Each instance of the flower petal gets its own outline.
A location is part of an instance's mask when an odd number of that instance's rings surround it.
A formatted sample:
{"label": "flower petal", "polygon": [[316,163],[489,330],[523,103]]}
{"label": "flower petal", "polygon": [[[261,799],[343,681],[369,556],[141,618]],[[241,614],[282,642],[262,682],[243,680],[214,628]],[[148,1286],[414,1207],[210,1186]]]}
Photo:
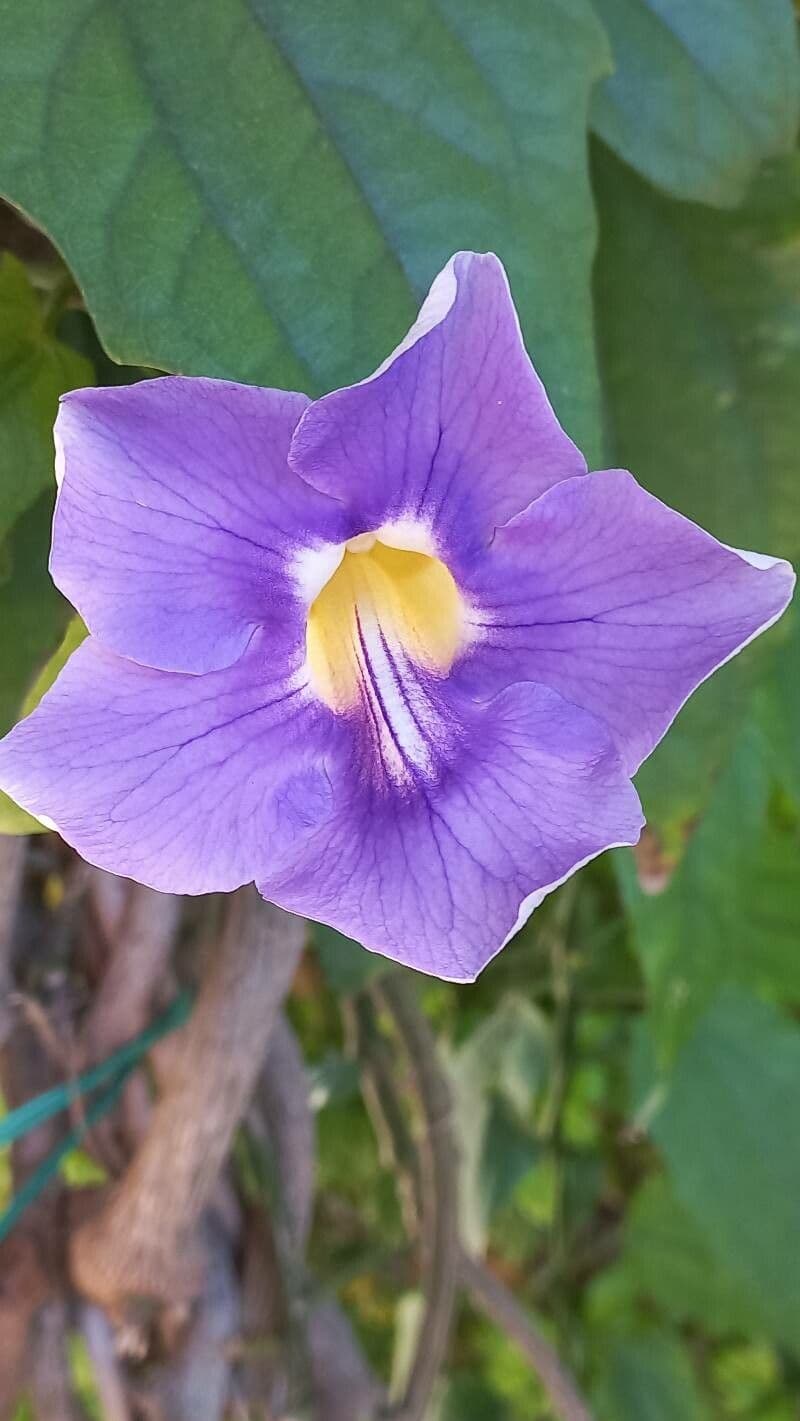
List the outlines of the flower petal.
{"label": "flower petal", "polygon": [[230,890],[263,874],[330,806],[330,785],[319,765],[328,738],[337,734],[332,716],[275,672],[275,645],[260,632],[235,666],[203,676],[159,672],[122,659],[90,637],[75,653],[37,709],[0,743],[0,786],[19,803],[48,820],[90,863],[164,891],[187,894]]}
{"label": "flower petal", "polygon": [[332,393],[308,408],[291,443],[290,462],[310,483],[347,503],[357,514],[364,529],[374,530],[387,522],[417,521],[431,525],[438,547],[454,555],[486,542],[494,529],[560,479],[586,472],[584,458],[561,428],[525,350],[504,270],[496,256],[464,252],[455,255],[436,279],[414,327],[389,359],[366,382]]}
{"label": "flower petal", "polygon": [[304,396],[208,379],[169,377],[126,387],[77,391],[63,398],[55,430],[60,488],[54,524],[51,572],[56,583],[83,616],[91,631],[113,650],[153,667],[198,673],[228,666],[243,652],[256,627],[286,617],[295,606],[295,589],[287,567],[298,549],[346,536],[341,507],[304,483],[286,465],[292,431],[308,402]]}
{"label": "flower petal", "polygon": [[628,773],[632,774],[660,740],[684,702],[704,679],[780,616],[792,596],[795,575],[787,562],[731,549],[645,491],[626,471],[612,470],[561,483],[496,534],[490,556],[477,568],[469,592],[480,609],[482,640],[460,670],[463,683],[485,694],[521,677],[535,678],[602,718],[611,729]]}
{"label": "flower petal", "polygon": [[624,775],[606,727],[546,687],[515,684],[486,705],[450,702],[451,717],[460,720],[460,748],[454,756],[446,746],[438,776],[419,764],[417,773],[398,780],[369,756],[370,737],[331,757],[328,764],[335,814],[310,833],[291,867],[261,876],[257,883],[264,896],[295,912],[317,918],[398,961],[450,980],[472,980],[551,888],[607,847],[636,841],[643,823],[636,791]]}

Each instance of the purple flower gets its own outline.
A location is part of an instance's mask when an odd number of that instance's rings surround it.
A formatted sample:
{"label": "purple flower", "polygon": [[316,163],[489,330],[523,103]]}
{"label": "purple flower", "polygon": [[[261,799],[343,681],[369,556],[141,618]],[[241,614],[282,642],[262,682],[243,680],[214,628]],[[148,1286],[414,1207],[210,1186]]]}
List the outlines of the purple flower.
{"label": "purple flower", "polygon": [[304,396],[204,379],[164,378],[125,388],[82,390],[64,397],[56,429],[59,490],[50,563],[54,580],[85,618],[91,632],[36,710],[0,743],[0,785],[27,809],[53,823],[87,860],[167,892],[200,893],[255,881],[264,896],[291,910],[322,920],[389,956],[445,978],[471,980],[551,890],[601,850],[636,841],[644,821],[630,778],[698,684],[782,614],[795,581],[787,562],[730,549],[650,495],[622,470],[593,473],[558,423],[524,348],[503,268],[495,256],[460,253],[440,273],[408,337],[370,379],[311,403]]}

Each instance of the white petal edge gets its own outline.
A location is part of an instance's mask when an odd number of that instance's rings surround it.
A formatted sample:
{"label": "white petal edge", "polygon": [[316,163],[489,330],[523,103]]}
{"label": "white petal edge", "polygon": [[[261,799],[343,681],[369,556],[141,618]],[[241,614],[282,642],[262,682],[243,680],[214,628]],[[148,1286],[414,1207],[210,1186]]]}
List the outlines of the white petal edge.
{"label": "white petal edge", "polygon": [[55,461],[54,466],[57,489],[60,489],[64,479],[66,464],[66,459],[63,441],[61,437],[57,421],[53,431],[53,437],[55,449]]}
{"label": "white petal edge", "polygon": [[[463,258],[466,267],[485,258],[494,264],[502,278],[513,316],[520,347],[527,356],[527,351],[517,310],[504,264],[494,252],[481,253],[463,249],[455,253],[434,280],[420,309],[416,320],[402,340],[371,374],[347,389],[367,384],[384,374],[398,358],[414,347],[418,342],[446,319],[454,304],[458,293],[459,279],[456,273],[456,262]],[[552,412],[552,406],[548,398],[547,403]],[[467,275],[463,271],[461,280]],[[543,393],[547,399],[546,392],[542,386]]]}
{"label": "white petal edge", "polygon": [[[579,861],[559,879],[535,891],[522,900],[514,926],[504,939],[496,951],[499,952],[511,941],[549,894],[557,889],[588,864],[602,854],[615,849],[632,846],[631,841],[625,840],[609,844]],[[643,816],[640,831],[644,829],[646,822]]]}
{"label": "white petal edge", "polygon": [[[793,566],[785,559],[736,548],[721,542],[719,545],[731,552],[756,569],[763,571],[768,571],[776,567],[784,568],[788,575],[786,598],[776,612],[753,630],[751,634],[717,662],[709,670],[689,691],[676,708],[674,713],[665,727],[657,743],[666,735],[680,712],[694,693],[715,673],[738,655],[758,637],[771,628],[781,617],[791,602],[797,579]],[[654,751],[650,750],[639,763],[626,772],[633,778],[644,761]]]}
{"label": "white petal edge", "polygon": [[382,375],[400,356],[413,347],[416,343],[444,320],[454,304],[458,288],[458,279],[455,272],[455,262],[459,256],[472,256],[473,254],[460,252],[453,255],[433,282],[414,323],[404,338],[384,360],[371,375],[357,383],[366,384]]}
{"label": "white petal edge", "polygon": [[[626,840],[612,843],[599,849],[578,862],[559,879],[535,891],[523,899],[513,928],[491,953],[481,967],[471,975],[446,975],[440,970],[428,969],[417,964],[407,970],[442,981],[448,981],[457,984],[468,984],[476,981],[494,959],[509,943],[547,896],[593,860],[602,854],[618,848],[631,847],[631,841]],[[385,951],[357,940],[361,949],[390,961]],[[335,926],[323,917],[317,920],[327,926]],[[281,907],[280,898],[270,898]],[[645,827],[645,821],[642,817],[641,829]],[[340,926],[336,931],[343,932]]]}
{"label": "white petal edge", "polygon": [[726,548],[754,567],[760,570],[768,570],[777,565],[786,562],[786,560],[752,551],[743,550],[726,544],[721,544]]}
{"label": "white petal edge", "polygon": [[[787,560],[722,544],[729,550],[757,569],[767,571],[780,565],[788,574],[788,594],[784,603],[776,613],[755,629],[749,637],[715,665],[684,699],[672,718],[671,724],[696,689],[713,674],[780,619],[790,602],[796,583],[796,575],[792,566]],[[535,891],[522,900],[514,926],[487,962],[492,960],[516,935],[547,896],[558,888],[600,854],[618,848],[631,846],[627,841],[621,841],[609,845],[581,860],[559,879]],[[643,817],[642,829],[646,822]]]}

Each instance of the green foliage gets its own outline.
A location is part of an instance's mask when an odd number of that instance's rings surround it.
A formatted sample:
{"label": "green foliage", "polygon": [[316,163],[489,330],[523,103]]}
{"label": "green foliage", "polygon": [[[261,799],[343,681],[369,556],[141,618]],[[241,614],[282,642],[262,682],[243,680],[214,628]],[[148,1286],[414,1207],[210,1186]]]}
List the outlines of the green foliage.
{"label": "green foliage", "polygon": [[654,1121],[653,1132],[667,1159],[676,1194],[703,1231],[709,1247],[746,1291],[752,1308],[757,1309],[767,1332],[796,1351],[800,1345],[800,1276],[794,1243],[800,1236],[800,1138],[797,1131],[797,1083],[800,1078],[800,1034],[775,1009],[732,991],[722,994],[700,1021],[677,1057],[665,1102]]}
{"label": "green foliage", "polygon": [[46,495],[19,519],[3,548],[6,561],[6,575],[0,586],[0,655],[2,659],[3,677],[0,687],[0,727],[4,733],[17,719],[35,671],[55,649],[65,626],[69,609],[54,587],[47,573],[46,558],[53,501]]}
{"label": "green foliage", "polygon": [[[0,582],[0,664],[2,671],[0,682],[0,729],[4,733],[19,717],[26,694],[36,673],[57,647],[69,614],[69,608],[51,582],[47,570],[47,552],[52,511],[52,495],[44,494],[18,519],[0,551],[5,561],[5,576]],[[34,831],[42,827],[0,792],[0,833],[21,833]]]}
{"label": "green foliage", "polygon": [[[0,711],[6,712],[2,730],[32,711],[52,684],[70,656],[87,634],[83,621],[75,615],[68,621],[60,643],[47,659],[33,684],[29,684],[32,672],[40,666],[70,610],[55,590],[39,559],[50,524],[51,502],[48,496],[31,513],[17,523],[8,547],[9,558],[19,558],[19,571],[8,578],[6,602],[0,585],[0,654],[7,679],[0,692]],[[0,792],[0,833],[22,833],[41,832],[45,827]],[[20,702],[20,693],[27,684],[29,688]]]}
{"label": "green foliage", "polygon": [[605,1361],[602,1377],[597,1390],[597,1421],[707,1421],[707,1413],[700,1399],[688,1356],[677,1338],[652,1333],[612,1344]]}
{"label": "green foliage", "polygon": [[595,0],[612,43],[615,71],[597,89],[591,111],[592,124],[599,135],[646,178],[679,197],[728,207],[740,202],[762,159],[793,148],[800,102],[795,27],[791,0],[653,0]]}
{"label": "green foliage", "polygon": [[722,1334],[762,1330],[762,1318],[750,1308],[745,1289],[727,1274],[724,1263],[711,1252],[701,1226],[676,1198],[666,1177],[653,1174],[636,1195],[628,1216],[621,1262],[618,1266],[618,1278],[629,1292],[631,1298],[655,1307],[675,1325],[690,1324],[701,1326],[713,1317],[715,1330]]}
{"label": "green foliage", "polygon": [[17,516],[32,504],[53,482],[53,453],[52,429],[60,394],[69,388],[92,383],[92,370],[88,362],[54,337],[44,306],[30,282],[25,267],[8,253],[0,256],[0,540],[8,532]]}
{"label": "green foliage", "polygon": [[79,616],[73,615],[68,623],[60,644],[44,666],[26,695],[21,710],[23,715],[29,714],[36,706],[52,685],[70,657],[87,635],[87,628]]}
{"label": "green foliage", "polygon": [[[58,307],[58,290],[49,294],[50,314],[31,283],[24,266],[7,253],[0,258],[0,668],[0,731],[5,732],[17,719],[33,678],[56,646],[67,619],[68,609],[54,588],[47,573],[47,551],[54,490],[52,428],[61,392],[93,381],[92,368],[86,360],[56,338],[52,326]],[[0,793],[0,832],[27,832],[39,830],[41,826]],[[50,275],[51,284],[64,278]]]}
{"label": "green foliage", "polygon": [[442,1399],[434,1421],[485,1421],[486,1416],[491,1416],[493,1421],[510,1421],[511,1413],[506,1404],[499,1399],[493,1389],[469,1372],[451,1378]]}
{"label": "green foliage", "polygon": [[[800,503],[796,473],[796,451],[800,444],[800,254],[800,154],[771,165],[762,174],[742,208],[731,215],[680,205],[659,196],[607,153],[596,152],[595,174],[602,233],[596,275],[599,341],[615,461],[633,469],[649,489],[733,545],[795,558],[800,550]],[[704,807],[712,782],[730,753],[748,706],[753,677],[763,680],[770,650],[777,651],[786,632],[782,627],[702,687],[638,778],[647,815],[672,843]]]}
{"label": "green foliage", "polygon": [[773,759],[774,772],[790,795],[796,808],[800,808],[800,673],[800,614],[796,605],[787,612],[785,634],[780,656],[776,658],[770,683],[763,688],[760,707],[761,717],[766,728]]}
{"label": "green foliage", "polygon": [[659,195],[605,151],[597,149],[594,167],[602,227],[596,282],[601,353],[617,456],[636,461],[639,474],[652,492],[678,503],[682,511],[738,547],[766,541],[772,550],[790,555],[800,549],[800,506],[792,462],[800,426],[800,410],[790,394],[796,390],[800,366],[800,154],[766,166],[740,209],[730,214],[675,203]]}
{"label": "green foliage", "polygon": [[362,988],[372,979],[386,970],[386,959],[376,954],[365,951],[360,945],[327,925],[317,923],[312,926],[312,939],[323,971],[332,989],[340,993],[352,993]]}
{"label": "green foliage", "polygon": [[69,1342],[69,1358],[71,1374],[76,1395],[79,1399],[89,1421],[104,1421],[91,1359],[82,1337],[73,1334]]}
{"label": "green foliage", "polygon": [[81,283],[105,343],[119,360],[317,391],[366,375],[403,334],[417,299],[454,249],[502,248],[536,360],[573,435],[598,454],[598,389],[593,357],[589,281],[595,225],[585,167],[585,125],[591,85],[610,66],[606,40],[588,0],[552,0],[535,10],[521,0],[488,11],[482,0],[415,0],[389,7],[348,0],[307,10],[287,0],[180,0],[176,3],[36,0],[14,14],[14,44],[0,45],[0,182],[54,236]]}
{"label": "green foliage", "polygon": [[800,834],[795,814],[781,814],[774,803],[768,748],[759,724],[748,723],[713,793],[705,816],[692,836],[679,868],[664,892],[650,897],[639,890],[629,855],[617,857],[644,971],[651,990],[651,1026],[661,1047],[669,1051],[716,994],[722,981],[733,981],[776,999],[796,1000],[800,993],[800,895],[797,870]]}
{"label": "green foliage", "polygon": [[100,1185],[107,1183],[109,1178],[108,1171],[83,1149],[74,1149],[62,1162],[60,1171],[65,1181],[70,1188],[83,1188]]}
{"label": "green foliage", "polygon": [[712,1362],[711,1373],[712,1384],[726,1415],[752,1417],[754,1421],[795,1421],[797,1411],[795,1398],[787,1394],[782,1385],[781,1366],[774,1349],[760,1343],[741,1343],[719,1349]]}

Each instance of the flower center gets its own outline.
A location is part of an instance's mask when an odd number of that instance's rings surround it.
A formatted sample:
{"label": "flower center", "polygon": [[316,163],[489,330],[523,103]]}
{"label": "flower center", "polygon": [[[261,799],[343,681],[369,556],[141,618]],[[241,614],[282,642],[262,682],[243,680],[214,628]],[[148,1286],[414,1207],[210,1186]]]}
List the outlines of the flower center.
{"label": "flower center", "polygon": [[387,707],[396,699],[404,670],[419,670],[440,678],[448,673],[462,640],[462,601],[451,573],[439,559],[423,553],[392,547],[377,540],[374,534],[362,534],[348,541],[341,563],[312,603],[307,622],[307,655],[312,686],[321,699],[336,711],[349,711],[363,700],[365,693],[385,691]]}
{"label": "flower center", "polygon": [[408,785],[421,777],[435,780],[455,743],[456,727],[451,713],[440,687],[463,641],[463,602],[450,572],[440,560],[428,554],[388,545],[370,533],[349,540],[337,569],[312,602],[307,623],[307,667],[313,691],[337,713],[357,712],[372,774],[379,784]]}

